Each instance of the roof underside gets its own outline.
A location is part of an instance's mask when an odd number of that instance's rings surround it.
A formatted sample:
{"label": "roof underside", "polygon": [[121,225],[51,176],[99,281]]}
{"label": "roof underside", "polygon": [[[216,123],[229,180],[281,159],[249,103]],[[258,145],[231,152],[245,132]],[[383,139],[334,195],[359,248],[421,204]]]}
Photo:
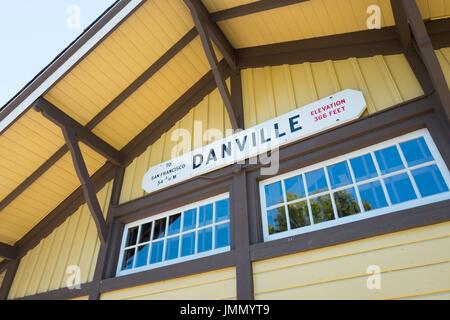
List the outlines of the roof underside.
{"label": "roof underside", "polygon": [[[90,126],[94,133],[119,150],[125,146],[206,74],[211,70],[198,36],[194,35],[181,50],[167,61],[133,93],[121,101],[116,100],[129,86],[183,39],[195,27],[190,12],[181,0],[156,0],[146,2],[141,6],[44,94],[45,98],[81,124]],[[392,26],[394,22],[389,0],[312,0],[261,12],[219,21],[218,25],[234,48],[244,48],[270,44],[366,30],[367,5],[378,4],[382,9],[382,27]],[[0,136],[0,198],[2,202],[19,186],[65,145],[60,128],[30,108]],[[0,210],[0,242],[13,245],[80,186],[70,155],[66,152],[54,165]],[[424,19],[436,19],[450,16],[450,0],[417,0]],[[203,0],[210,14],[254,2],[250,0]],[[82,143],[81,148],[91,176],[107,162],[105,158]],[[116,104],[104,118],[98,116],[106,107]],[[223,57],[216,48],[219,61]]]}

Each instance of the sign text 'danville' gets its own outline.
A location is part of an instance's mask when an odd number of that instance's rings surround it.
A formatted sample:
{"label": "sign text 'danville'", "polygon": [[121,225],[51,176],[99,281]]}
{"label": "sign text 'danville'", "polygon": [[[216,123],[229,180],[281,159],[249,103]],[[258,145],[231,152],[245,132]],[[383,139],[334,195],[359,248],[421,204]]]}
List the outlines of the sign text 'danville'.
{"label": "sign text 'danville'", "polygon": [[270,151],[285,145],[359,118],[366,108],[366,104],[363,94],[358,91],[348,89],[294,110],[283,115],[267,121],[251,128],[238,132],[225,138],[150,168],[144,177],[142,184],[143,189],[150,193],[190,179],[196,176],[201,175]]}

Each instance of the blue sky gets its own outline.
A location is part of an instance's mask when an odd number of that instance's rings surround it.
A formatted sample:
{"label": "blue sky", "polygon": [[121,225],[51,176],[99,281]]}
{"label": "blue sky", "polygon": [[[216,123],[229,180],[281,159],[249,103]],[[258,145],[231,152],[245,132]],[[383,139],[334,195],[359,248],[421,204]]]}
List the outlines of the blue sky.
{"label": "blue sky", "polygon": [[0,12],[0,39],[1,43],[0,58],[0,108],[75,39],[91,23],[107,9],[115,0],[15,0],[3,2]]}

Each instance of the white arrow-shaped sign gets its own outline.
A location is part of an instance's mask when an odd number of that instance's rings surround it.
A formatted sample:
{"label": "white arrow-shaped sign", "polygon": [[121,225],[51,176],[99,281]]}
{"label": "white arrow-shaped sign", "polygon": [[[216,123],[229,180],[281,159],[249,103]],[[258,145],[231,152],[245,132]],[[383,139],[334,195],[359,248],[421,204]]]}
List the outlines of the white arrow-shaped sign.
{"label": "white arrow-shaped sign", "polygon": [[362,92],[348,89],[294,110],[276,118],[272,119],[253,127],[239,132],[220,140],[150,168],[144,177],[142,184],[143,189],[148,193],[156,191],[192,178],[259,155],[296,141],[359,118],[366,108],[366,103]]}

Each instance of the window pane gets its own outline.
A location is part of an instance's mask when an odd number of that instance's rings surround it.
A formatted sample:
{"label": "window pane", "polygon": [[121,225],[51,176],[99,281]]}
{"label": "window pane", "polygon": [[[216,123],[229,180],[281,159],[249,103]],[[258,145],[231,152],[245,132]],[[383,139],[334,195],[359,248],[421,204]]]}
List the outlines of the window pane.
{"label": "window pane", "polygon": [[153,236],[153,240],[163,238],[165,235],[166,222],[166,218],[163,218],[155,221]]}
{"label": "window pane", "polygon": [[334,219],[334,215],[332,205],[331,199],[330,195],[324,195],[326,196],[321,196],[310,200],[311,208],[314,221],[315,224],[327,221],[332,220]]}
{"label": "window pane", "polygon": [[396,146],[392,146],[375,152],[376,157],[382,174],[386,174],[400,170],[404,168],[401,158]]}
{"label": "window pane", "polygon": [[376,177],[377,173],[371,154],[367,154],[365,155],[351,159],[350,162],[353,171],[357,182],[365,180]]}
{"label": "window pane", "polygon": [[174,259],[178,257],[179,240],[179,236],[178,236],[171,238],[167,239],[166,245],[166,249],[165,260],[170,260]]}
{"label": "window pane", "polygon": [[224,247],[229,246],[230,242],[230,230],[229,223],[225,223],[225,224],[218,225],[216,226],[215,235],[215,248],[220,248]]}
{"label": "window pane", "polygon": [[150,223],[143,224],[141,227],[141,230],[139,243],[147,242],[150,241],[150,237],[151,233],[152,222],[148,222]]}
{"label": "window pane", "polygon": [[181,256],[186,256],[191,255],[195,253],[195,232],[190,232],[192,233],[184,234],[182,237],[182,243]]}
{"label": "window pane", "polygon": [[288,207],[290,223],[291,228],[294,229],[310,225],[311,224],[309,216],[308,208],[307,203],[306,201],[302,201],[294,204],[290,204]]}
{"label": "window pane", "polygon": [[147,262],[149,248],[149,245],[147,244],[143,246],[139,246],[137,250],[136,261],[136,267],[146,266]]}
{"label": "window pane", "polygon": [[122,270],[127,270],[132,268],[133,266],[134,257],[135,253],[135,249],[133,248],[131,249],[125,250],[122,265]]}
{"label": "window pane", "polygon": [[201,206],[199,209],[199,227],[208,225],[212,223],[213,219],[213,204],[206,204],[208,205]]}
{"label": "window pane", "polygon": [[151,257],[150,262],[151,264],[159,262],[162,262],[164,241],[157,241],[159,242],[154,242],[152,243],[151,252]]}
{"label": "window pane", "polygon": [[193,209],[191,209],[184,212],[183,231],[191,230],[191,229],[195,228],[196,224],[196,217],[197,209],[195,208]]}
{"label": "window pane", "polygon": [[326,179],[324,169],[319,169],[308,173],[306,173],[306,178],[308,191],[309,195],[310,195],[322,192],[328,190],[327,182]]}
{"label": "window pane", "polygon": [[302,176],[297,176],[284,180],[287,201],[293,201],[293,200],[305,197],[306,195],[304,187],[303,178]]}
{"label": "window pane", "polygon": [[168,235],[172,235],[176,234],[180,232],[181,222],[181,213],[178,214],[174,215],[173,215],[169,217]]}
{"label": "window pane", "polygon": [[356,195],[355,189],[353,188],[340,191],[334,193],[334,197],[339,217],[344,217],[360,213],[360,210]]}
{"label": "window pane", "polygon": [[403,174],[398,175],[384,179],[392,204],[402,203],[410,200],[417,199],[411,182],[407,174],[403,172]]}
{"label": "window pane", "polygon": [[212,249],[212,229],[210,226],[209,228],[203,229],[198,231],[198,246],[197,251],[198,253],[208,251]]}
{"label": "window pane", "polygon": [[434,159],[423,137],[416,139],[399,144],[401,148],[409,167],[416,165],[434,160]]}
{"label": "window pane", "polygon": [[269,234],[273,234],[285,231],[287,230],[287,224],[285,211],[285,207],[283,206],[276,209],[271,210],[267,212],[268,226],[269,230]]}
{"label": "window pane", "polygon": [[266,185],[265,187],[266,207],[270,207],[272,206],[283,202],[283,198],[281,182],[277,182],[269,185]]}
{"label": "window pane", "polygon": [[229,199],[225,199],[216,202],[216,222],[224,221],[229,219]]}
{"label": "window pane", "polygon": [[429,196],[445,192],[449,190],[439,169],[436,165],[430,166],[418,169],[412,171],[412,174],[417,185],[420,193],[424,197]]}
{"label": "window pane", "polygon": [[327,167],[329,175],[331,187],[336,188],[344,186],[352,183],[352,181],[348,166],[346,161],[333,165]]}
{"label": "window pane", "polygon": [[365,210],[368,211],[388,206],[380,181],[375,181],[358,187],[362,203]]}
{"label": "window pane", "polygon": [[135,245],[137,240],[138,232],[138,226],[130,228],[128,230],[126,245],[126,247],[133,245]]}

